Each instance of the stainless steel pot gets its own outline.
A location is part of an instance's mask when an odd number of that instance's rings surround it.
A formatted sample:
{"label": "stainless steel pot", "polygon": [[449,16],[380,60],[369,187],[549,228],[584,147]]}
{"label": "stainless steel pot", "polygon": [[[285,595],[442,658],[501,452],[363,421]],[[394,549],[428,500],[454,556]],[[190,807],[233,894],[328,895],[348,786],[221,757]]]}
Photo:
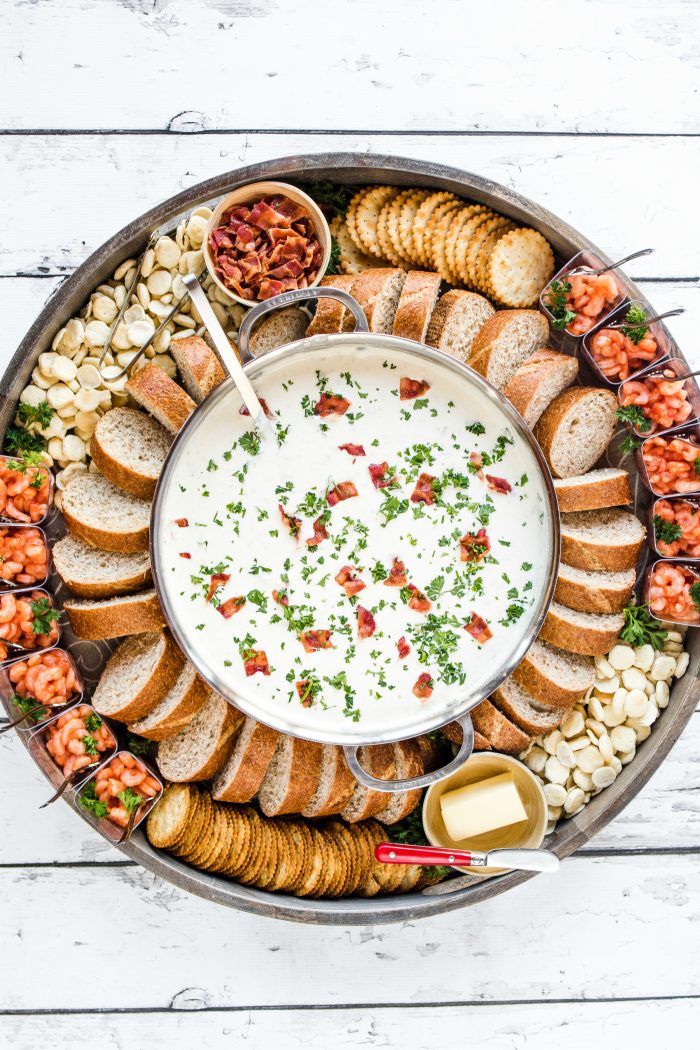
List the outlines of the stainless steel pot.
{"label": "stainless steel pot", "polygon": [[[403,724],[400,715],[379,734],[347,719],[341,739],[305,725],[303,708],[287,704],[263,713],[239,687],[236,691],[220,672],[209,666],[201,651],[192,627],[177,613],[165,582],[170,576],[165,550],[168,516],[164,510],[165,499],[185,450],[197,442],[202,424],[230,398],[232,413],[239,410],[239,395],[231,381],[221,384],[188,420],[170,449],[154,498],[151,521],[151,555],[155,584],[165,617],[178,644],[201,676],[217,691],[238,708],[288,735],[343,745],[348,766],[359,781],[376,791],[400,791],[424,787],[445,777],[464,763],[473,749],[474,735],[470,712],[499,686],[519,663],[538,634],[553,595],[559,560],[559,519],[553,483],[538,443],[505,397],[472,369],[438,350],[410,340],[369,333],[363,311],[353,298],[339,289],[325,287],[288,292],[255,306],[246,316],[240,328],[239,350],[245,365],[245,375],[239,374],[239,386],[245,386],[248,379],[253,385],[282,360],[292,376],[296,363],[308,364],[309,355],[323,355],[333,348],[352,349],[354,354],[384,358],[398,353],[417,362],[428,362],[497,407],[505,423],[528,448],[536,464],[547,500],[548,517],[543,526],[541,555],[544,559],[546,582],[535,602],[527,629],[507,653],[498,657],[487,681],[465,690],[458,704],[431,703],[422,706],[419,719],[408,706]],[[430,732],[451,721],[459,721],[464,735],[456,757],[443,768],[409,779],[386,781],[371,776],[359,763],[358,750],[361,745],[384,744]],[[356,327],[353,333],[305,338],[251,360],[249,349],[250,333],[261,318],[278,308],[320,297],[340,299],[355,317]],[[239,366],[230,361],[233,352],[198,283],[190,282],[188,289],[234,380]]]}

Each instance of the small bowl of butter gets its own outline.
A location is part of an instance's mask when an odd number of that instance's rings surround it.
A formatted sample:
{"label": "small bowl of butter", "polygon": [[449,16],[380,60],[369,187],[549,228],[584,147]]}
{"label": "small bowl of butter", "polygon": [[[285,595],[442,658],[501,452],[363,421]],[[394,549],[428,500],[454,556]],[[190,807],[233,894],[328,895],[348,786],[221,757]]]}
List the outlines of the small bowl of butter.
{"label": "small bowl of butter", "polygon": [[[548,816],[547,804],[541,782],[524,764],[509,756],[496,753],[481,752],[472,754],[465,764],[448,777],[430,787],[425,796],[422,815],[425,835],[432,846],[484,852],[499,848],[539,848],[545,836]],[[458,869],[477,878],[505,874],[510,869],[491,867]]]}

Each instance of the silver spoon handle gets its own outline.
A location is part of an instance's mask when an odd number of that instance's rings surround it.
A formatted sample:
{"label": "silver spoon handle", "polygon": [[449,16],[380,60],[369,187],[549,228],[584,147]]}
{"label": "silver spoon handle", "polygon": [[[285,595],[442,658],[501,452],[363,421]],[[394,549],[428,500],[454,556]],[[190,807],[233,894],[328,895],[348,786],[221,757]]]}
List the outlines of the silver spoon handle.
{"label": "silver spoon handle", "polygon": [[0,728],[0,735],[3,735],[23,722],[32,715],[37,712],[42,710],[46,710],[46,705],[37,702],[37,705],[31,708],[12,721]]}
{"label": "silver spoon handle", "polygon": [[646,318],[644,321],[637,324],[627,322],[623,320],[607,326],[615,329],[627,328],[641,328],[669,317],[678,316],[685,312],[685,308],[676,308],[660,314]]}
{"label": "silver spoon handle", "polygon": [[599,275],[620,267],[626,263],[640,257],[646,256],[652,253],[655,250],[651,248],[647,248],[630,254],[619,260],[603,268],[593,271]]}

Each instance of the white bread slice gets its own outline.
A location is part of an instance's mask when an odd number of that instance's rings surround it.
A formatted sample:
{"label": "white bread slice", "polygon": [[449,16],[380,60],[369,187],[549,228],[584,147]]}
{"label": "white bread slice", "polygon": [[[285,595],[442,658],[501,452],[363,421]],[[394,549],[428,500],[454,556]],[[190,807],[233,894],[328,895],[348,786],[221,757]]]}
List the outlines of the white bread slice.
{"label": "white bread slice", "polygon": [[146,586],[152,582],[149,552],[124,553],[104,551],[86,544],[76,536],[69,533],[53,545],[52,552],[54,567],[66,586],[77,596],[89,598],[104,598],[130,593]]}
{"label": "white bread slice", "polygon": [[504,390],[517,370],[534,352],[546,347],[549,337],[549,327],[546,318],[537,310],[500,310],[487,319],[475,336],[468,361],[469,365],[482,375],[499,390]]}
{"label": "white bread slice", "polygon": [[578,374],[578,361],[573,357],[547,349],[542,349],[537,351],[523,362],[512,376],[504,390],[504,394],[522,417],[528,427],[533,428],[549,404],[564,390],[574,382]]}
{"label": "white bread slice", "polygon": [[278,743],[280,733],[247,716],[238,736],[232,753],[214,781],[212,787],[212,797],[220,801],[232,803],[244,803],[253,799],[260,787]]}
{"label": "white bread slice", "polygon": [[476,293],[454,289],[449,291],[439,299],[431,317],[425,341],[430,346],[437,348],[463,362],[469,361],[474,339],[483,325],[494,313],[494,308],[488,300]]}
{"label": "white bread slice", "polygon": [[[322,334],[336,334],[342,331],[350,331],[354,329],[354,319],[343,303],[336,299],[322,298],[317,301],[316,311],[312,320],[306,331],[307,336]],[[325,277],[320,281],[320,286],[334,287],[350,294],[355,277],[351,274],[339,274]]]}
{"label": "white bread slice", "polygon": [[136,402],[145,409],[172,434],[177,434],[196,407],[195,403],[183,389],[163,372],[157,365],[149,362],[145,367],[131,376],[126,384],[126,390]]}
{"label": "white bread slice", "polygon": [[562,478],[586,473],[604,453],[613,435],[617,421],[616,414],[618,403],[611,391],[592,387],[577,387],[566,391],[558,396],[541,416],[534,430],[535,436],[554,476]]}
{"label": "white bread slice", "polygon": [[249,345],[250,353],[256,358],[271,350],[303,338],[309,325],[309,316],[305,310],[295,306],[289,306],[277,311],[260,321],[255,327],[250,337]]}
{"label": "white bread slice", "polygon": [[99,714],[124,722],[130,722],[145,716],[156,707],[174,685],[184,666],[184,657],[168,632],[155,632],[130,637],[121,642],[107,662],[92,697],[92,704]]}
{"label": "white bread slice", "polygon": [[543,707],[570,708],[582,697],[595,680],[595,671],[593,658],[565,652],[538,639],[533,644],[524,658],[512,674],[513,679]]}
{"label": "white bread slice", "polygon": [[65,600],[64,604],[73,632],[78,638],[95,640],[142,634],[148,632],[157,630],[167,625],[155,591],[151,589],[140,593],[93,600],[77,598]]}
{"label": "white bread slice", "polygon": [[264,814],[269,817],[292,813],[299,813],[308,803],[316,790],[321,768],[323,749],[321,744],[285,735],[280,735],[273,755],[258,792],[258,802]]}
{"label": "white bread slice", "polygon": [[[349,803],[342,812],[342,819],[350,823],[366,819],[378,813],[387,806],[387,796],[386,792],[368,788],[358,782]],[[393,744],[376,745],[359,747],[358,758],[361,765],[368,773],[381,779],[396,779],[396,771]]]}
{"label": "white bread slice", "polygon": [[[383,824],[390,825],[402,820],[418,806],[422,798],[423,792],[421,788],[407,791],[397,792],[387,796],[389,800],[388,805],[377,814],[377,819]],[[397,779],[405,779],[422,775],[425,771],[419,746],[414,740],[408,740],[393,744]]]}
{"label": "white bread slice", "polygon": [[555,709],[541,707],[532,696],[511,677],[507,677],[490,698],[492,703],[515,724],[528,734],[537,735],[550,732],[558,727],[565,712],[563,708]]}
{"label": "white bread slice", "polygon": [[554,601],[550,606],[539,636],[543,640],[569,652],[593,656],[606,654],[613,646],[624,624],[624,616],[618,613],[608,614],[589,613],[570,609]]}
{"label": "white bread slice", "polygon": [[629,604],[636,581],[636,573],[634,568],[613,572],[603,572],[589,571],[560,563],[555,592],[556,601],[571,609],[592,613],[620,613]]}
{"label": "white bread slice", "polygon": [[302,815],[308,818],[335,815],[341,813],[350,800],[356,785],[356,781],[346,763],[342,748],[336,745],[324,745],[318,784],[316,790],[311,798],[301,811]]}
{"label": "white bread slice", "polygon": [[408,274],[399,301],[393,325],[393,335],[423,343],[425,342],[430,321],[438,298],[441,282],[441,275],[432,272],[412,270]]}
{"label": "white bread slice", "polygon": [[632,513],[623,509],[610,508],[601,510],[576,512],[561,515],[561,561],[570,566],[591,571],[624,571],[635,567],[646,536],[646,529]]}
{"label": "white bread slice", "polygon": [[561,513],[590,510],[629,505],[633,501],[629,472],[619,468],[600,468],[584,474],[561,479],[554,479],[554,486]]}
{"label": "white bread slice", "polygon": [[206,780],[216,775],[228,758],[234,745],[234,738],[244,719],[243,714],[214,691],[210,691],[209,697],[191,721],[175,734],[160,742],[157,750],[156,761],[161,773],[166,780],[179,783]]}
{"label": "white bread slice", "polygon": [[225,373],[216,354],[201,336],[190,336],[170,341],[168,351],[175,361],[184,387],[195,402],[200,403],[218,386],[225,380]]}
{"label": "white bread slice", "polygon": [[530,745],[531,737],[497,708],[488,700],[484,700],[471,713],[472,722],[475,730],[485,737],[496,751],[516,756],[523,752]]}
{"label": "white bread slice", "polygon": [[128,726],[129,732],[155,741],[160,741],[177,732],[190,722],[208,699],[211,690],[197,674],[193,666],[186,661],[181,672],[173,686],[161,701],[151,711],[148,715]]}
{"label": "white bread slice", "polygon": [[123,492],[100,474],[90,472],[75,476],[64,489],[62,501],[62,511],[68,527],[72,533],[89,545],[105,550],[123,553],[135,553],[148,550],[150,515],[150,504]]}
{"label": "white bread slice", "polygon": [[371,332],[391,334],[400,296],[406,279],[406,272],[401,269],[379,267],[371,269],[357,275],[351,287],[351,294],[359,303],[363,309]]}
{"label": "white bread slice", "polygon": [[152,500],[160,473],[171,444],[171,437],[159,423],[142,411],[125,407],[116,407],[107,412],[99,419],[90,443],[90,453],[101,474],[122,490],[141,499]]}

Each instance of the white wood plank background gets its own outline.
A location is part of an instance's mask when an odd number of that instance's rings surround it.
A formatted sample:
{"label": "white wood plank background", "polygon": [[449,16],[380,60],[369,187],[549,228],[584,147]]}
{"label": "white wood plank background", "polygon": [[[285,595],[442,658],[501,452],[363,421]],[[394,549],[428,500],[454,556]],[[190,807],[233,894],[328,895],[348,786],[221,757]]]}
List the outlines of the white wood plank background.
{"label": "white wood plank background", "polygon": [[[0,247],[0,369],[51,292],[103,240],[150,205],[202,179],[264,158],[333,149],[389,153],[453,164],[495,179],[549,207],[614,255],[648,245],[657,251],[631,269],[657,308],[687,307],[672,327],[690,361],[700,368],[698,51],[699,5],[691,0],[471,0],[346,0],[328,5],[270,0],[4,0],[0,55],[5,80],[0,98],[0,176],[3,194]],[[631,805],[552,881],[536,880],[476,908],[413,924],[348,929],[306,928],[229,912],[182,893],[116,856],[65,806],[37,812],[47,788],[16,739],[0,739],[0,946],[0,1048],[100,1046],[117,1050],[207,1047],[398,1047],[473,1046],[504,1050],[546,1045],[557,1035],[570,1048],[664,1047],[696,1030],[700,1014],[698,857],[700,852],[700,709],[666,762]]]}

